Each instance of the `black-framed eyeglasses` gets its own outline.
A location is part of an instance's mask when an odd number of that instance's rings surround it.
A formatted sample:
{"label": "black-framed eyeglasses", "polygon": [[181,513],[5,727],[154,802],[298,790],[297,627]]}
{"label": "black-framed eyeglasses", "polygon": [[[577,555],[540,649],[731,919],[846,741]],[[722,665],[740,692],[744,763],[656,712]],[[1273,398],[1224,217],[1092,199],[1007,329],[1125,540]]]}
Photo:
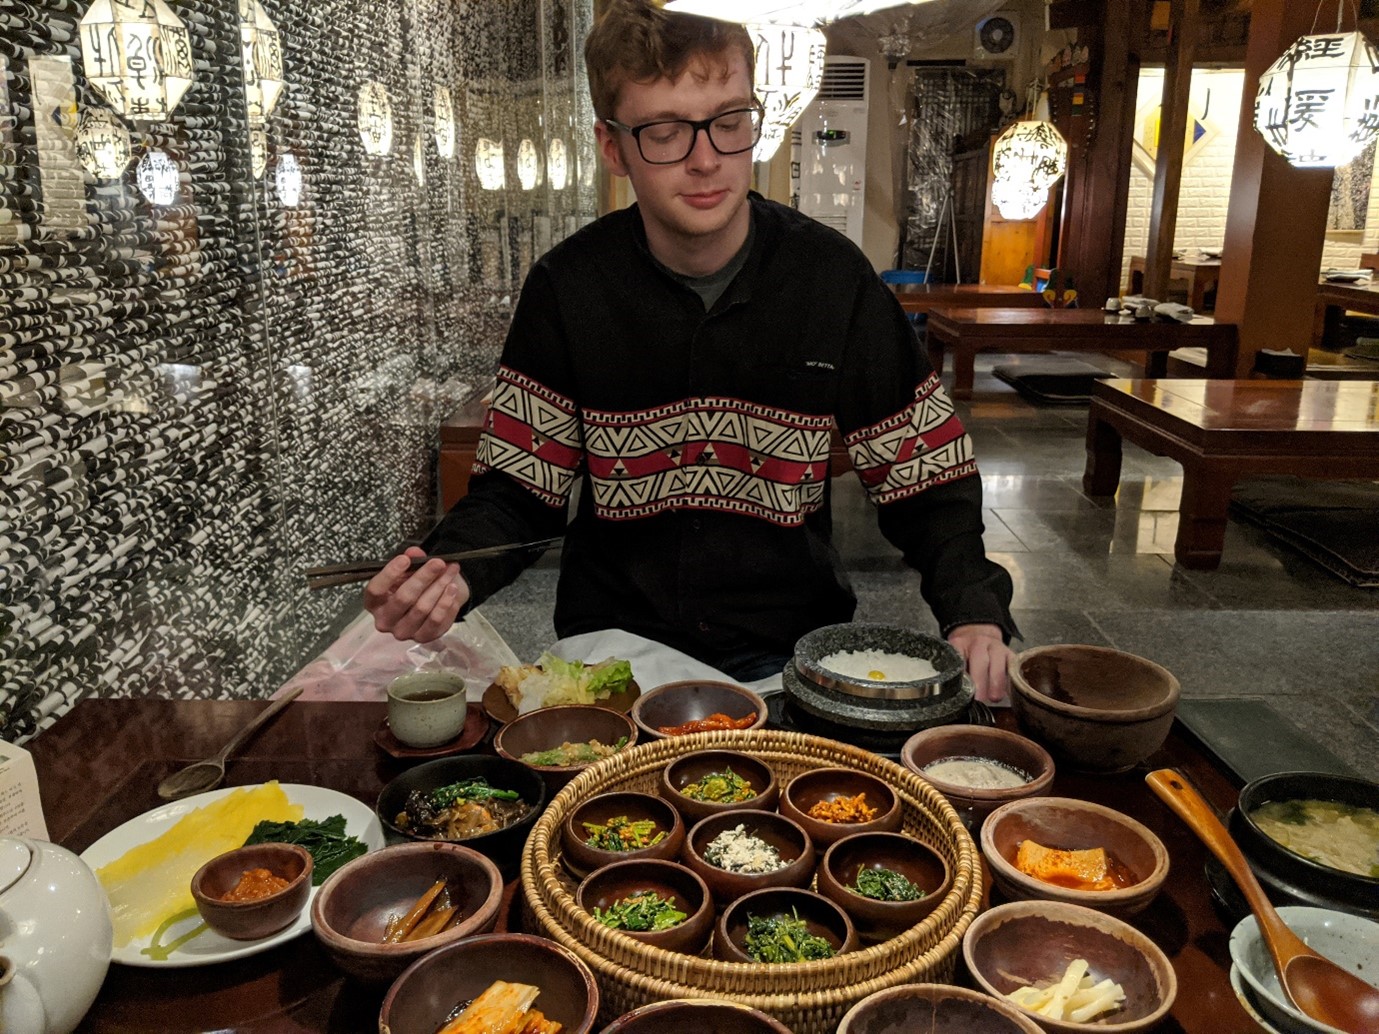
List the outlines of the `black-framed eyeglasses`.
{"label": "black-framed eyeglasses", "polygon": [[643,160],[650,164],[663,165],[676,164],[684,160],[692,153],[700,130],[704,131],[715,150],[722,155],[738,154],[754,147],[760,136],[764,112],[758,104],[725,112],[703,120],[673,120],[657,121],[631,126],[609,119],[603,120],[606,125],[632,136]]}

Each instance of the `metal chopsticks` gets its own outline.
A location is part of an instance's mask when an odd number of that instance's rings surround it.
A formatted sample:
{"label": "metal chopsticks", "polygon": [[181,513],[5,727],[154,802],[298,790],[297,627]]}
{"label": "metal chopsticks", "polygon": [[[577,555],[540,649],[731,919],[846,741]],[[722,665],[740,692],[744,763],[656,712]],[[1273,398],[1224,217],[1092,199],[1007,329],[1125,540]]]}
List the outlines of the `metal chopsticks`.
{"label": "metal chopsticks", "polygon": [[[392,558],[381,560],[366,560],[308,568],[304,572],[308,588],[313,590],[327,587],[367,581],[386,566]],[[509,553],[544,550],[561,542],[563,537],[557,536],[532,541],[491,546],[413,559],[410,566],[414,570],[432,559],[441,559],[448,563],[504,555]]]}

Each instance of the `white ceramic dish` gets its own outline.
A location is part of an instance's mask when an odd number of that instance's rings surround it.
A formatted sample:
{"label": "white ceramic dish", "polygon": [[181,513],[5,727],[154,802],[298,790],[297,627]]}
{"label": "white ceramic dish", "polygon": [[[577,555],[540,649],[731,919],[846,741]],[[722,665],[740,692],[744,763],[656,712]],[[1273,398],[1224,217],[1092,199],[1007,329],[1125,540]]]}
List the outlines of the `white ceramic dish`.
{"label": "white ceramic dish", "polygon": [[[293,923],[272,936],[254,941],[236,941],[207,930],[187,942],[163,962],[140,953],[148,940],[133,941],[112,950],[111,961],[148,968],[181,968],[208,965],[257,954],[311,930],[310,903],[319,888],[312,887],[307,904]],[[189,813],[243,787],[226,787],[162,805],[130,820],[100,838],[79,856],[93,871],[113,861],[131,849],[156,838]],[[345,817],[347,833],[365,843],[371,852],[386,844],[381,824],[370,807],[345,794],[325,788],[301,784],[281,784],[290,802],[303,806],[305,818],[321,821],[339,813]],[[165,933],[164,943],[190,930],[200,922],[200,916],[191,916]]]}
{"label": "white ceramic dish", "polygon": [[[1362,979],[1378,987],[1379,971],[1374,964],[1379,955],[1379,923],[1347,913],[1304,906],[1283,906],[1277,909],[1286,924],[1313,949]],[[1322,1034],[1344,1034],[1335,1028],[1306,1017],[1286,999],[1254,916],[1250,915],[1237,924],[1230,937],[1229,947],[1232,960],[1246,984],[1253,1004],[1272,1026],[1285,1032],[1312,1031]]]}
{"label": "white ceramic dish", "polygon": [[1238,967],[1232,964],[1230,968],[1230,982],[1238,1001],[1252,1020],[1267,1034],[1307,1034],[1306,1029],[1299,1026],[1278,1026],[1265,1017],[1259,1006],[1251,989],[1246,985]]}

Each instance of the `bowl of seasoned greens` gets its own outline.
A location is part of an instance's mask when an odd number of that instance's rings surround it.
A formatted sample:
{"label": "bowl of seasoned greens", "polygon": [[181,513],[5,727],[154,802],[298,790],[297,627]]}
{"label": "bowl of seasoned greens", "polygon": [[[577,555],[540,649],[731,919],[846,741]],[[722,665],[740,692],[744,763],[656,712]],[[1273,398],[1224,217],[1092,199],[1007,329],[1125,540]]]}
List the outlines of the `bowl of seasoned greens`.
{"label": "bowl of seasoned greens", "polygon": [[576,806],[561,827],[562,864],[577,878],[583,878],[593,871],[611,863],[633,859],[673,859],[678,856],[685,838],[685,828],[678,812],[662,799],[651,794],[629,791],[620,791],[593,796]]}
{"label": "bowl of seasoned greens", "polygon": [[519,762],[539,771],[552,795],[591,764],[611,756],[625,747],[635,744],[639,729],[628,716],[603,707],[579,705],[563,705],[544,708],[522,715],[500,728],[493,741],[495,751],[502,757]]}
{"label": "bowl of seasoned greens", "polygon": [[704,750],[686,754],[670,762],[662,772],[659,791],[683,816],[688,825],[728,811],[747,809],[770,811],[778,801],[780,789],[776,774],[765,762],[747,753],[728,750]]}
{"label": "bowl of seasoned greens", "polygon": [[820,894],[800,888],[782,887],[764,889],[743,895],[724,909],[714,931],[714,955],[724,961],[772,964],[792,964],[828,959],[857,949],[859,943],[855,929],[844,911]]}
{"label": "bowl of seasoned greens", "polygon": [[616,929],[641,942],[665,949],[695,955],[702,950],[711,935],[714,918],[713,900],[706,884],[697,874],[680,864],[662,859],[636,859],[609,864],[595,871],[578,886],[576,897],[578,904],[610,929]]}
{"label": "bowl of seasoned greens", "polygon": [[864,832],[849,836],[831,845],[825,853],[817,875],[818,891],[846,911],[863,941],[874,942],[893,937],[921,921],[943,901],[951,884],[951,875],[945,859],[930,846],[906,834],[895,832]]}
{"label": "bowl of seasoned greens", "polygon": [[762,888],[807,886],[814,872],[816,852],[811,840],[799,824],[779,813],[740,809],[715,815],[696,823],[686,837],[682,854],[684,863],[705,881],[716,901],[723,903]]}

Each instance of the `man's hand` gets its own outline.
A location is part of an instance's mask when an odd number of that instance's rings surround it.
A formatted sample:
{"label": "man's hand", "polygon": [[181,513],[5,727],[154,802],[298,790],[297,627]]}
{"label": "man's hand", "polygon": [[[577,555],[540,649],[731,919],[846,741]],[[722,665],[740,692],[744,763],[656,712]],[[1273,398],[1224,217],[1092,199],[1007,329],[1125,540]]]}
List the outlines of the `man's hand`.
{"label": "man's hand", "polygon": [[396,557],[366,584],[363,595],[364,606],[373,615],[376,630],[390,633],[399,641],[412,640],[423,643],[436,639],[450,627],[470,595],[469,588],[460,574],[459,565],[433,558],[414,570],[409,569],[411,559],[426,557],[425,552],[417,547],[411,547]]}
{"label": "man's hand", "polygon": [[977,700],[988,703],[998,703],[1006,699],[1008,691],[1008,678],[1007,663],[1013,652],[1004,644],[1002,631],[998,626],[987,624],[958,625],[948,636],[948,640],[964,658],[967,671],[974,684]]}

